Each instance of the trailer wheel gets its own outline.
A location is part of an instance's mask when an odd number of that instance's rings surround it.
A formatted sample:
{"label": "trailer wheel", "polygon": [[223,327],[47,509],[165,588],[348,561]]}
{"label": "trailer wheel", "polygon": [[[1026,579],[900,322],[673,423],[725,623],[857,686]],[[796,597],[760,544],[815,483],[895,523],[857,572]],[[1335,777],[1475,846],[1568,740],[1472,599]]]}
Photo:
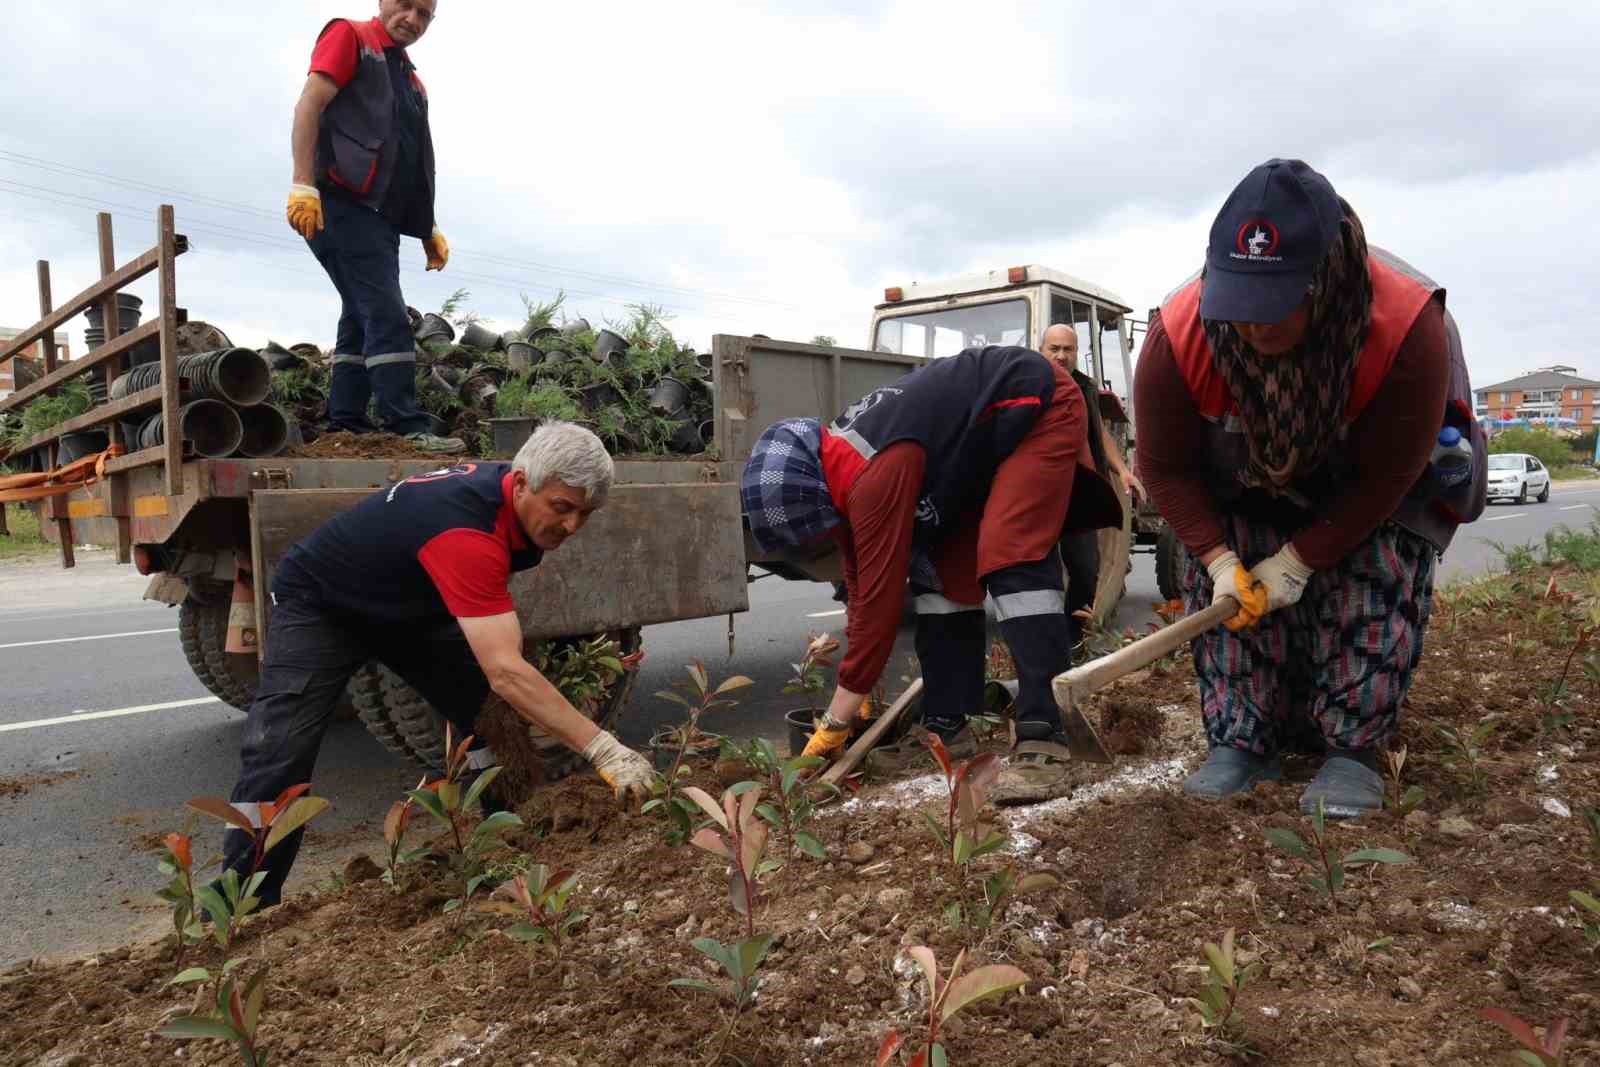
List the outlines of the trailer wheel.
{"label": "trailer wheel", "polygon": [[[444,720],[415,689],[383,665],[372,661],[357,672],[350,685],[358,717],[381,744],[425,770],[437,773],[444,763]],[[555,781],[574,773],[582,758],[555,739],[530,730],[530,740],[541,755],[543,781]],[[637,674],[627,672],[596,710],[595,722],[603,728],[611,727],[628,701]],[[610,632],[609,636],[618,641],[625,655],[641,647],[641,628],[635,627]]]}
{"label": "trailer wheel", "polygon": [[190,597],[179,604],[178,629],[180,644],[186,660],[195,676],[210,693],[227,703],[231,703],[230,696],[231,691],[219,685],[213,676],[203,648],[200,621],[204,607]]}
{"label": "trailer wheel", "polygon": [[1182,576],[1184,567],[1182,547],[1170,526],[1164,526],[1158,537],[1155,554],[1156,579],[1159,593],[1166,601],[1183,598]]}

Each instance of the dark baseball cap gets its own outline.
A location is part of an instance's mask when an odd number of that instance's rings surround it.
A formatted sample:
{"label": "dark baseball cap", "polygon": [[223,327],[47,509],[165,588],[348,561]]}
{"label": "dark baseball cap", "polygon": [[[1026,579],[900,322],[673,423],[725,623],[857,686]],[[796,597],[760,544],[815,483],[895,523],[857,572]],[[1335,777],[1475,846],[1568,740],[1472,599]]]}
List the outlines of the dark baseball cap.
{"label": "dark baseball cap", "polygon": [[1303,299],[1315,272],[1337,236],[1343,212],[1338,196],[1327,179],[1301,160],[1274,158],[1254,168],[1234,189],[1216,217],[1210,232],[1200,309],[1202,319],[1254,323],[1276,323],[1286,318]]}

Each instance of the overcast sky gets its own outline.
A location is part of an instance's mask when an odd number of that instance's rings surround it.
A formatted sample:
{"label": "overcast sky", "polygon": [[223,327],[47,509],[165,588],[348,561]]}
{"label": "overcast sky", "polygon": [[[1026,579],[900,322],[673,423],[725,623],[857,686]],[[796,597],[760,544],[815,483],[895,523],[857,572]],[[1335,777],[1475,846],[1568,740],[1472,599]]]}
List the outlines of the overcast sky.
{"label": "overcast sky", "polygon": [[[666,305],[680,336],[703,347],[713,333],[761,333],[802,340],[823,332],[860,346],[884,286],[1036,261],[1102,284],[1142,313],[1198,265],[1214,211],[1247,169],[1271,155],[1303,157],[1324,173],[1363,216],[1369,236],[1445,284],[1478,387],[1544,364],[1569,363],[1600,379],[1599,270],[1600,90],[1591,43],[1600,36],[1600,5],[1312,4],[833,3],[560,4],[522,0],[440,0],[437,21],[411,54],[429,88],[438,161],[438,217],[455,250],[447,272],[424,275],[417,243],[402,246],[403,283],[410,303],[427,310],[465,286],[478,313],[509,326],[521,316],[520,292],[542,299],[565,288],[570,309],[600,321],[634,300]],[[331,341],[339,305],[321,269],[283,220],[290,119],[314,38],[328,17],[371,15],[377,0],[111,4],[58,0],[6,12],[7,73],[0,90],[0,325],[21,326],[38,317],[33,260],[50,258],[59,297],[94,279],[94,211],[114,212],[120,259],[152,245],[154,206],[170,201],[195,250],[179,261],[179,302],[244,343]]]}

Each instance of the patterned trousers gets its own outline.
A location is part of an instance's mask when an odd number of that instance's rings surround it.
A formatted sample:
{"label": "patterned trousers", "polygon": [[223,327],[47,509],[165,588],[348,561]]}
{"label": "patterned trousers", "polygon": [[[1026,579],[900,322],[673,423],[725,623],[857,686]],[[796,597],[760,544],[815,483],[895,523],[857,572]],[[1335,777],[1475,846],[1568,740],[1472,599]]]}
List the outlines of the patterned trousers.
{"label": "patterned trousers", "polygon": [[[1280,752],[1298,735],[1310,733],[1331,749],[1362,749],[1384,745],[1396,731],[1400,706],[1419,658],[1430,611],[1437,555],[1429,542],[1391,523],[1384,523],[1334,567],[1314,574],[1299,603],[1269,614],[1254,628],[1233,633],[1220,626],[1193,642],[1192,650],[1201,696],[1202,712],[1210,747],[1230,746],[1262,755]],[[1248,567],[1277,551],[1288,538],[1270,525],[1227,514],[1223,517],[1224,539]],[[1192,612],[1209,605],[1213,587],[1206,569],[1186,553],[1184,576],[1186,607]]]}

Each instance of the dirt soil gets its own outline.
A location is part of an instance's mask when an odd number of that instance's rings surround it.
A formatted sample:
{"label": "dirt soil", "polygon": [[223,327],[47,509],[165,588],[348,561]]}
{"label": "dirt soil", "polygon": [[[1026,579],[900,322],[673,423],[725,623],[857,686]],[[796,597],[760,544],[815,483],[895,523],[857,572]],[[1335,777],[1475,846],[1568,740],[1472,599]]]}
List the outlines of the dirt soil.
{"label": "dirt soil", "polygon": [[[1580,809],[1600,800],[1600,733],[1589,710],[1600,688],[1580,669],[1564,704],[1577,718],[1547,732],[1539,694],[1564,661],[1540,574],[1486,607],[1439,605],[1403,720],[1407,784],[1427,791],[1420,809],[1402,819],[1393,811],[1330,829],[1337,847],[1386,846],[1415,856],[1414,865],[1353,868],[1335,906],[1307,885],[1304,865],[1265,844],[1266,827],[1308,828],[1296,805],[1316,761],[1291,759],[1286,781],[1222,803],[1184,799],[1176,786],[1204,749],[1190,664],[1170,660],[1097,698],[1105,730],[1127,753],[1111,768],[1082,765],[1070,798],[995,815],[1010,844],[979,864],[1055,873],[1059,886],[1012,904],[989,931],[950,928],[940,912],[956,891],[919,813],[942,813],[943,783],[932,775],[870,785],[816,822],[830,861],[794,857],[765,879],[755,927],[778,935],[756,1004],[742,1019],[727,1051],[744,1064],[867,1064],[887,1027],[913,1031],[926,1008],[906,945],[930,944],[944,967],[965,946],[976,962],[1012,962],[1032,977],[1024,991],[961,1013],[945,1030],[951,1062],[1145,1067],[1230,1062],[1186,1001],[1201,984],[1201,944],[1236,929],[1243,961],[1262,965],[1240,1000],[1245,1037],[1265,1064],[1380,1066],[1505,1064],[1514,1045],[1477,1013],[1500,1005],[1540,1025],[1560,1015],[1572,1020],[1568,1064],[1600,1064],[1600,959],[1588,945],[1566,893],[1600,882]],[[343,888],[302,895],[250,922],[235,952],[272,968],[259,1042],[282,1064],[393,1065],[682,1064],[707,1062],[725,1011],[701,994],[668,988],[674,976],[713,977],[691,938],[739,939],[743,926],[727,906],[724,864],[698,849],[668,847],[651,817],[618,813],[605,786],[587,773],[547,787],[521,808],[528,827],[511,842],[538,862],[577,870],[576,907],[591,914],[562,954],[513,942],[498,931],[512,921],[471,908],[442,912],[452,886],[429,864],[405,868],[400,892],[377,880],[372,864],[352,863]],[[163,984],[178,970],[169,941],[125,947],[85,961],[23,964],[0,976],[0,1064],[238,1064],[237,1052],[216,1042],[175,1043],[152,1032],[194,997]],[[1468,726],[1497,715],[1480,790],[1446,761],[1437,726]],[[191,949],[183,965],[219,963],[215,947]]]}
{"label": "dirt soil", "polygon": [[417,459],[437,458],[435,454],[422,451],[397,434],[373,433],[359,434],[342,431],[321,435],[313,442],[295,449],[286,454],[298,458],[339,459],[363,459],[386,458]]}
{"label": "dirt soil", "polygon": [[81,771],[67,771],[50,773],[30,774],[7,778],[0,778],[0,799],[7,799],[24,795],[37,788],[80,777]]}

